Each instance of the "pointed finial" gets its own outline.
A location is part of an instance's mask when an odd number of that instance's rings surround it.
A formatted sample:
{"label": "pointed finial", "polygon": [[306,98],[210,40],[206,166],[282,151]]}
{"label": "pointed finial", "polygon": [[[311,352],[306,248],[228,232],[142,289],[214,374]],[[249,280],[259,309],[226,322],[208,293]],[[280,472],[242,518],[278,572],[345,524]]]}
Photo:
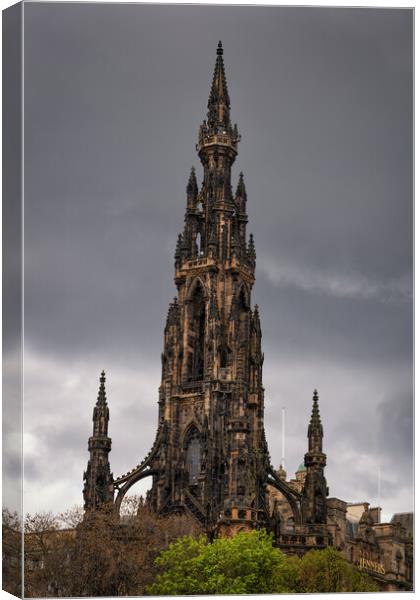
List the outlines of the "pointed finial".
{"label": "pointed finial", "polygon": [[236,193],[236,197],[238,198],[242,198],[246,200],[246,195],[247,197],[246,190],[244,180],[243,172],[241,171],[239,175],[239,178]]}
{"label": "pointed finial", "polygon": [[258,304],[255,304],[253,313],[252,318],[253,325],[257,332],[257,334],[260,330],[260,323],[259,308]]}
{"label": "pointed finial", "polygon": [[313,426],[319,426],[321,423],[319,408],[318,403],[318,393],[316,389],[315,389],[313,393],[313,403],[311,417],[310,424]]}
{"label": "pointed finial", "polygon": [[253,235],[254,234],[250,233],[248,247],[248,257],[252,263],[255,263],[256,258],[256,254],[254,240]]}
{"label": "pointed finial", "polygon": [[181,257],[182,253],[183,238],[181,232],[178,236],[177,241],[175,252],[175,261],[179,261]]}
{"label": "pointed finial", "polygon": [[100,381],[100,383],[97,400],[97,405],[104,404],[106,404],[106,398],[105,383],[106,379],[104,370],[102,370],[99,381]]}
{"label": "pointed finial", "polygon": [[195,199],[197,195],[198,191],[198,189],[195,171],[194,166],[192,166],[187,186],[187,194]]}
{"label": "pointed finial", "polygon": [[208,104],[207,122],[210,127],[220,125],[226,128],[230,127],[230,118],[229,113],[230,103],[225,74],[223,59],[223,49],[220,41],[217,50],[217,57],[213,75],[213,79]]}
{"label": "pointed finial", "polygon": [[177,324],[179,317],[179,306],[177,297],[174,297],[173,302],[170,303],[168,309],[166,323],[166,327]]}

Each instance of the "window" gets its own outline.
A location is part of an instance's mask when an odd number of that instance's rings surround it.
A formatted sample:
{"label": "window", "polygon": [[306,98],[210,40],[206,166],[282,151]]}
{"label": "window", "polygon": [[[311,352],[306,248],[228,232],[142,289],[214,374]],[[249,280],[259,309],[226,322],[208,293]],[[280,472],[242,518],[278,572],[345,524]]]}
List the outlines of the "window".
{"label": "window", "polygon": [[199,257],[203,256],[204,252],[203,253],[202,242],[201,234],[199,231],[196,236],[196,240],[197,256]]}
{"label": "window", "polygon": [[187,447],[186,458],[186,468],[188,472],[189,480],[189,485],[197,483],[201,468],[201,449],[200,442],[198,438],[198,433],[195,433],[194,437],[191,438],[189,442]]}
{"label": "window", "polygon": [[242,287],[239,297],[239,339],[240,343],[246,342],[248,335],[248,322],[249,312],[246,299],[244,288]]}
{"label": "window", "polygon": [[190,320],[189,343],[192,348],[191,359],[189,356],[188,365],[188,379],[191,381],[202,380],[204,373],[204,351],[205,329],[205,305],[204,294],[202,286],[198,284],[195,290],[192,298],[192,302],[190,310]]}

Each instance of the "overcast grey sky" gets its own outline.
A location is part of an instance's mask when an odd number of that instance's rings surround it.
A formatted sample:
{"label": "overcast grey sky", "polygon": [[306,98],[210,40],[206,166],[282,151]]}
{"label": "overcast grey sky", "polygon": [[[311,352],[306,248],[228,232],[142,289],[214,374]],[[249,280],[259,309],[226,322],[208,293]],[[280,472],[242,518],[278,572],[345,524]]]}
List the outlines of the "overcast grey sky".
{"label": "overcast grey sky", "polygon": [[256,242],[257,268],[253,299],[260,307],[265,357],[266,429],[273,465],[281,459],[281,406],[286,408],[286,469],[291,476],[304,457],[313,388],[318,387],[328,465],[326,473],[331,495],[350,501],[377,501],[377,467],[381,465],[384,515],[412,510],[412,16],[411,10],[320,8],[124,5],[30,3],[25,6],[25,409],[26,488],[25,510],[61,510],[82,501],[82,476],[88,457],[87,446],[100,369],[106,369],[112,440],[111,466],[116,476],[131,469],[148,452],[155,435],[163,328],[169,300],[174,296],[173,251],[183,220],[186,181],[192,164],[202,174],[195,148],[198,127],[205,114],[218,39],[223,40],[232,117],[243,134],[233,178],[243,169],[248,192],[249,225]]}

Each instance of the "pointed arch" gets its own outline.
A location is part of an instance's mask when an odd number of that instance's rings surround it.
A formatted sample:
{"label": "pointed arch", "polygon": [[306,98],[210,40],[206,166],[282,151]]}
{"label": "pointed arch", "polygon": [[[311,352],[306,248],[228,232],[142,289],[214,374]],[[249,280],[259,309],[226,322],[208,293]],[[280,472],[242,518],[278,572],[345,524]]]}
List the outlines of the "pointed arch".
{"label": "pointed arch", "polygon": [[204,299],[207,299],[208,295],[206,286],[203,280],[200,276],[196,276],[189,285],[186,299],[188,300],[186,301],[192,301],[198,292],[197,290],[198,286],[202,291],[202,295]]}
{"label": "pointed arch", "polygon": [[201,471],[202,447],[202,443],[200,429],[195,421],[192,421],[187,427],[184,433],[183,440],[183,445],[185,456],[185,468],[187,479],[189,485],[194,485],[198,483],[198,478]]}
{"label": "pointed arch", "polygon": [[196,277],[190,286],[187,297],[187,341],[188,345],[187,366],[187,381],[199,381],[204,378],[205,364],[205,344],[207,296],[205,286],[200,277]]}
{"label": "pointed arch", "polygon": [[238,377],[243,377],[247,376],[248,371],[249,351],[248,353],[249,345],[250,325],[251,317],[250,302],[249,304],[250,296],[249,291],[245,283],[241,282],[235,293],[234,302],[235,337],[236,353],[236,373]]}
{"label": "pointed arch", "polygon": [[231,351],[227,344],[225,344],[220,347],[219,352],[220,350],[220,367],[222,368],[226,368],[228,364],[228,360],[229,354]]}
{"label": "pointed arch", "polygon": [[245,310],[250,310],[250,291],[246,283],[242,281],[237,291],[237,297],[239,308]]}
{"label": "pointed arch", "polygon": [[122,487],[118,489],[117,495],[115,501],[115,510],[118,515],[120,512],[121,504],[125,496],[133,485],[143,479],[147,477],[153,476],[157,474],[156,470],[155,470],[147,466],[144,470],[140,470],[136,472],[126,481]]}
{"label": "pointed arch", "polygon": [[185,449],[189,439],[192,435],[199,434],[197,435],[201,436],[202,428],[201,426],[195,418],[193,418],[188,424],[184,430],[183,434],[182,435],[182,447]]}

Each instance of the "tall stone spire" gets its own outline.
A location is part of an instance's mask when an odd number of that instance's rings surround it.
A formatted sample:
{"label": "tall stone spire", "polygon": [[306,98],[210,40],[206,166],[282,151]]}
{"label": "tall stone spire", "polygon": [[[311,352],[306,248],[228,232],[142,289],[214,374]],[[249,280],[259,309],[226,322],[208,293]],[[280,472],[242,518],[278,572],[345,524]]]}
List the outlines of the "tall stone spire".
{"label": "tall stone spire", "polygon": [[318,393],[315,388],[313,395],[313,403],[311,417],[310,422],[308,428],[309,452],[322,452],[323,429],[320,416],[318,401]]}
{"label": "tall stone spire", "polygon": [[215,199],[226,199],[232,195],[230,189],[230,181],[231,167],[237,154],[237,145],[240,140],[236,124],[232,126],[230,118],[230,101],[227,86],[223,60],[223,51],[221,42],[218,43],[216,63],[208,103],[207,121],[203,121],[199,131],[199,141],[197,148],[200,159],[204,167],[204,180],[209,196]]}
{"label": "tall stone spire", "polygon": [[177,309],[171,304],[164,336],[162,379],[159,395],[160,417],[167,427],[168,444],[161,448],[162,457],[151,462],[154,479],[149,501],[156,511],[180,510],[190,511],[211,534],[249,528],[264,523],[268,510],[265,488],[265,470],[269,460],[265,441],[263,437],[264,391],[262,384],[261,330],[258,315],[251,310],[251,293],[254,282],[255,250],[252,238],[249,247],[246,240],[246,192],[242,174],[239,179],[236,197],[232,194],[231,169],[236,156],[239,137],[237,127],[231,125],[230,104],[223,60],[223,48],[219,42],[208,104],[207,118],[200,127],[197,149],[203,169],[202,183],[199,191],[195,172],[191,172],[187,187],[187,206],[182,233],[178,239],[175,255],[175,282],[178,293]]}
{"label": "tall stone spire", "polygon": [[111,449],[111,439],[108,435],[109,411],[107,403],[105,387],[105,373],[103,370],[100,377],[100,385],[96,404],[93,411],[93,435],[89,438],[88,445],[90,456],[84,476],[84,490],[83,488],[85,514],[95,510],[113,502],[113,476],[110,470],[109,457],[109,453]]}
{"label": "tall stone spire", "polygon": [[219,40],[217,51],[217,55],[213,78],[212,85],[208,102],[208,111],[207,115],[208,119],[208,124],[213,127],[215,126],[219,126],[227,128],[230,124],[230,100],[228,92],[224,67],[222,42]]}
{"label": "tall stone spire", "polygon": [[323,430],[320,415],[318,401],[318,392],[314,389],[312,410],[310,422],[308,428],[308,451],[305,455],[304,463],[307,471],[302,499],[302,517],[304,523],[326,523],[327,515],[327,505],[326,501],[328,494],[328,489],[324,473],[324,469],[326,465],[326,455],[322,452]]}

